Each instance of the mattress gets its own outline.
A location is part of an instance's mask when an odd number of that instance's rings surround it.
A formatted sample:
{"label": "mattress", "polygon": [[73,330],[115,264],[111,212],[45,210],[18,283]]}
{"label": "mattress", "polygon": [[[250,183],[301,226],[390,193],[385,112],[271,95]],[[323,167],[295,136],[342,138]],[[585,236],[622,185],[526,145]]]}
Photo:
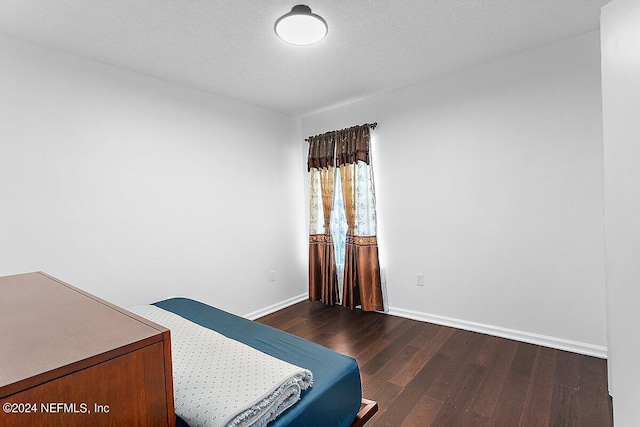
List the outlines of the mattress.
{"label": "mattress", "polygon": [[[302,394],[300,401],[271,423],[269,427],[298,426],[334,426],[347,427],[353,422],[361,404],[362,394],[359,369],[357,363],[353,358],[335,352],[319,345],[265,325],[245,319],[199,302],[184,298],[173,298],[153,304],[159,307],[179,315],[193,322],[216,331],[223,335],[246,344],[270,355],[311,371],[314,378],[313,386]],[[178,419],[178,426],[187,426],[182,420]]]}

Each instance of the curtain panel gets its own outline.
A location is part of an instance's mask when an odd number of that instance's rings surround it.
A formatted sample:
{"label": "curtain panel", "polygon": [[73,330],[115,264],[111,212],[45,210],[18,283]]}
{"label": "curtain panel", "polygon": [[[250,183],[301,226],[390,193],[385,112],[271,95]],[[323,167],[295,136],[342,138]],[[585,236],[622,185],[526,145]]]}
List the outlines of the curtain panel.
{"label": "curtain panel", "polygon": [[[344,266],[342,304],[352,309],[361,304],[363,311],[384,310],[380,274],[377,239],[377,225],[374,182],[370,151],[370,128],[367,124],[309,138],[309,148],[308,167],[311,185],[309,271],[309,299],[327,304],[338,304],[337,279],[335,253],[344,253]],[[344,216],[347,224],[346,236],[338,236],[338,241],[345,240],[344,251],[334,251],[331,230],[331,220],[339,215]],[[344,209],[341,213],[334,212],[334,188],[341,193]]]}
{"label": "curtain panel", "polygon": [[318,301],[328,305],[338,304],[338,285],[335,255],[330,226],[334,195],[334,182],[335,172],[334,163],[335,141],[333,136],[324,135],[312,139],[309,143],[308,169],[310,173],[310,224],[309,247],[309,300]]}
{"label": "curtain panel", "polygon": [[348,226],[345,247],[345,261],[343,285],[343,306],[353,309],[360,304],[363,311],[384,310],[379,262],[377,238],[377,224],[375,190],[370,152],[370,131],[369,124],[350,128],[339,132],[337,137],[336,158],[340,173],[347,222]]}

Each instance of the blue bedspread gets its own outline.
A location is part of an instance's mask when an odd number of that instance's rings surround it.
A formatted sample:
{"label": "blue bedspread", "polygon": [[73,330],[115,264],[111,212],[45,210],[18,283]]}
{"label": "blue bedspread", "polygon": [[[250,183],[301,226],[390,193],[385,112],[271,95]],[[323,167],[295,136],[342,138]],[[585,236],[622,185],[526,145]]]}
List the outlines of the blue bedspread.
{"label": "blue bedspread", "polygon": [[[309,427],[313,426],[324,427],[335,426],[346,427],[352,423],[360,407],[362,395],[359,369],[357,363],[353,358],[340,354],[314,343],[262,324],[245,319],[196,301],[184,298],[173,298],[153,304],[159,307],[177,314],[193,322],[216,331],[232,339],[242,342],[263,352],[309,370],[313,373],[314,381],[313,386],[302,394],[301,400],[270,424],[269,427],[299,426]],[[187,424],[179,420],[178,426]]]}

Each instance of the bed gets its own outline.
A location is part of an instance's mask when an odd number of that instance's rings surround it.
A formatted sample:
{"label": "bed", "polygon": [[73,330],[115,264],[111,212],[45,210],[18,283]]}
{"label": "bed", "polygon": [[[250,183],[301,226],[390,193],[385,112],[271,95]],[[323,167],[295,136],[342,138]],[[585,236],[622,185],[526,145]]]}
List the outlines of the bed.
{"label": "bed", "polygon": [[[238,341],[274,357],[309,370],[313,373],[313,386],[302,393],[300,400],[268,425],[272,427],[297,426],[330,426],[343,427],[364,425],[377,410],[377,403],[362,398],[359,367],[353,358],[337,353],[322,346],[265,325],[251,321],[197,301],[185,298],[174,298],[158,302],[153,305],[232,339]],[[188,427],[188,424],[177,416],[177,427]]]}

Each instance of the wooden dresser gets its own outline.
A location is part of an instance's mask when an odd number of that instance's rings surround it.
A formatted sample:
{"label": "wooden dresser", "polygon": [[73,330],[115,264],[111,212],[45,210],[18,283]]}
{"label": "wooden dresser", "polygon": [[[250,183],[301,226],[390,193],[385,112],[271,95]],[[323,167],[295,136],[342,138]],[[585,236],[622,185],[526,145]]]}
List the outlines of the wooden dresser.
{"label": "wooden dresser", "polygon": [[29,273],[0,278],[0,406],[0,426],[175,426],[169,330],[42,273]]}

